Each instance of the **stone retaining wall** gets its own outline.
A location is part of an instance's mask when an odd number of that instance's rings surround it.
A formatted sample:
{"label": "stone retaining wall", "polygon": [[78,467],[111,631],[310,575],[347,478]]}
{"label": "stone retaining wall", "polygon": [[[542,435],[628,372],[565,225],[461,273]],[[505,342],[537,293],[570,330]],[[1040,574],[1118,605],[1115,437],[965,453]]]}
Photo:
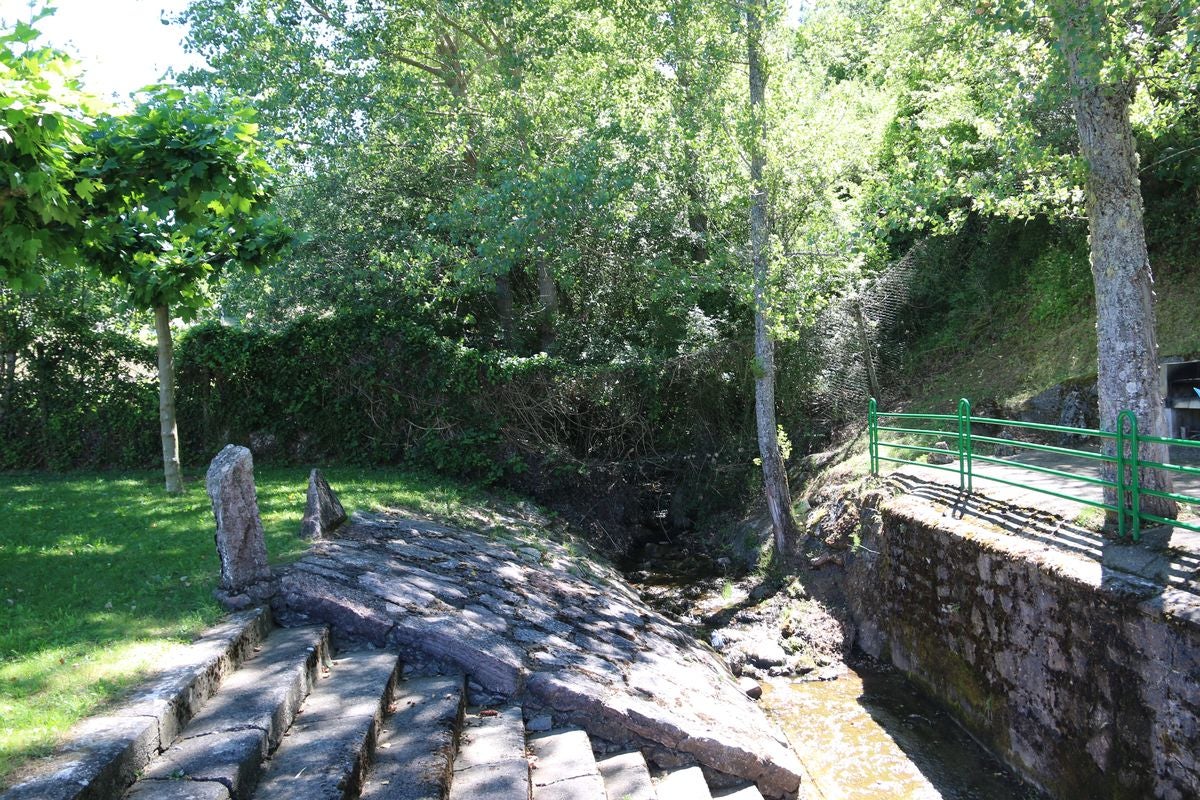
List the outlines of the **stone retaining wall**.
{"label": "stone retaining wall", "polygon": [[924,498],[875,493],[864,500],[862,540],[848,566],[847,591],[858,628],[858,643],[868,654],[887,659],[954,709],[965,726],[1029,779],[1062,800],[1153,797],[1174,800],[1200,797],[1200,600],[1191,590],[1195,578],[1154,583],[1107,566],[1099,551],[1091,552],[1086,541],[1073,550],[1047,544],[1044,538],[1016,536],[978,519],[956,517],[951,508]]}

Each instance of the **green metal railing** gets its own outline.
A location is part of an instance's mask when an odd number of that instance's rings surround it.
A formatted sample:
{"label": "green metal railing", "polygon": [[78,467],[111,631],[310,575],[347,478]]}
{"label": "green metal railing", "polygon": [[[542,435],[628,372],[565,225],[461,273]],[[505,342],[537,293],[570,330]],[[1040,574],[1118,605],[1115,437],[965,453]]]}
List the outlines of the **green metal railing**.
{"label": "green metal railing", "polygon": [[[1200,497],[1159,490],[1144,485],[1143,470],[1160,470],[1174,474],[1200,476],[1200,468],[1143,459],[1141,449],[1144,444],[1200,448],[1200,441],[1139,435],[1136,416],[1126,409],[1118,414],[1115,432],[973,416],[969,400],[960,399],[956,414],[887,413],[878,411],[877,401],[871,397],[868,408],[869,453],[871,474],[879,475],[881,462],[912,465],[959,474],[959,490],[970,493],[977,477],[1101,509],[1117,516],[1119,535],[1139,541],[1143,521],[1200,532],[1200,524],[1164,518],[1142,510],[1142,498],[1149,496],[1173,500],[1185,504],[1200,504]],[[1043,452],[1112,465],[1111,480],[1103,467],[1098,477],[974,452],[979,443]],[[1115,504],[976,471],[976,462],[1010,466],[1112,491]],[[973,423],[1094,438],[1100,441],[1098,451],[1070,448],[971,433]],[[880,433],[939,438],[953,439],[955,444],[945,449],[926,445],[880,439]],[[904,451],[921,454],[939,454],[956,460],[956,465],[929,463],[903,457]],[[880,418],[893,424],[880,424]]]}

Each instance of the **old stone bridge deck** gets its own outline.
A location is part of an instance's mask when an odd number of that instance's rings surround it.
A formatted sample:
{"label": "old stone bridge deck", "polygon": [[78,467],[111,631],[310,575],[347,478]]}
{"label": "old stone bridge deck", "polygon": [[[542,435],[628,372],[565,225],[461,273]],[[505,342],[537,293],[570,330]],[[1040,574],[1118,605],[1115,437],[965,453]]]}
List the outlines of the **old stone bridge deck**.
{"label": "old stone bridge deck", "polygon": [[[518,511],[477,513],[459,526],[402,511],[355,516],[331,535],[315,515],[319,537],[306,555],[273,578],[251,560],[247,582],[219,594],[233,605],[255,600],[245,586],[271,602],[242,610],[163,663],[158,673],[105,715],[82,721],[54,756],[34,766],[2,800],[113,798],[138,800],[321,800],[356,797],[387,800],[751,800],[797,797],[801,766],[781,733],[737,684],[719,656],[643,603],[615,572],[574,544],[565,529],[552,541],[550,521]],[[235,551],[263,557],[246,453],[230,452],[217,476],[240,475],[233,492],[213,494],[220,513],[223,569],[236,572]]]}
{"label": "old stone bridge deck", "polygon": [[319,542],[283,575],[273,605],[279,618],[290,624],[328,622],[339,632],[383,646],[410,648],[458,667],[495,701],[518,697],[527,711],[550,713],[556,725],[576,725],[614,746],[631,746],[664,765],[694,762],[712,772],[751,781],[767,796],[791,796],[798,788],[801,768],[782,736],[738,686],[720,658],[647,605],[609,568],[566,545],[547,541],[531,524],[508,516],[478,532],[405,513],[358,515],[332,538]]}

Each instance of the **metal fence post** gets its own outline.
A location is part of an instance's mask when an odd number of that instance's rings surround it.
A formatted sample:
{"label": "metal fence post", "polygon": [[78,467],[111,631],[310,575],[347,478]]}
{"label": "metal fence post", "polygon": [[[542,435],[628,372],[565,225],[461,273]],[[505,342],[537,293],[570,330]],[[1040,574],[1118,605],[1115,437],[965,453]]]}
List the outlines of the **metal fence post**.
{"label": "metal fence post", "polygon": [[1134,542],[1138,542],[1140,538],[1140,526],[1141,522],[1140,507],[1140,478],[1140,437],[1137,418],[1131,410],[1125,410],[1120,413],[1119,417],[1124,416],[1130,427],[1129,439],[1131,456],[1129,464],[1130,474],[1130,499],[1132,522],[1132,537]]}
{"label": "metal fence post", "polygon": [[971,421],[971,408],[969,400],[963,398],[959,400],[957,412],[958,420],[958,450],[960,481],[960,489],[969,493],[973,490],[972,460]]}
{"label": "metal fence post", "polygon": [[1124,539],[1127,530],[1126,517],[1126,436],[1124,428],[1124,421],[1122,415],[1126,412],[1119,412],[1116,424],[1116,466],[1115,473],[1118,532],[1119,538]]}
{"label": "metal fence post", "polygon": [[879,468],[878,453],[877,405],[876,398],[870,397],[868,407],[868,420],[869,454],[870,470],[872,475],[878,475]]}

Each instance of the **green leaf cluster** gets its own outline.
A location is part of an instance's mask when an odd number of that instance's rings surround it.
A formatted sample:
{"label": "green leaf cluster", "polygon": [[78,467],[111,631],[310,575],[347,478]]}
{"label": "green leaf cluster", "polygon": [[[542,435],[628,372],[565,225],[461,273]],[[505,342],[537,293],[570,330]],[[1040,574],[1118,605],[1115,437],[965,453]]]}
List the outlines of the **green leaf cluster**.
{"label": "green leaf cluster", "polygon": [[82,203],[89,199],[94,186],[77,173],[79,157],[85,148],[84,140],[100,103],[83,91],[78,80],[79,68],[66,53],[37,44],[38,33],[33,23],[19,22],[10,31],[0,32],[0,285],[27,290],[41,285],[41,268],[45,261],[70,257],[72,231],[80,223]]}
{"label": "green leaf cluster", "polygon": [[272,169],[266,161],[253,111],[243,105],[169,87],[144,89],[136,107],[129,113],[103,115],[87,137],[88,152],[79,164],[80,184],[87,184],[87,217],[82,226],[82,253],[102,275],[127,287],[133,306],[143,309],[167,306],[189,319],[210,300],[210,287],[231,264],[253,271],[272,260],[289,239],[281,221],[265,211],[272,197]]}

